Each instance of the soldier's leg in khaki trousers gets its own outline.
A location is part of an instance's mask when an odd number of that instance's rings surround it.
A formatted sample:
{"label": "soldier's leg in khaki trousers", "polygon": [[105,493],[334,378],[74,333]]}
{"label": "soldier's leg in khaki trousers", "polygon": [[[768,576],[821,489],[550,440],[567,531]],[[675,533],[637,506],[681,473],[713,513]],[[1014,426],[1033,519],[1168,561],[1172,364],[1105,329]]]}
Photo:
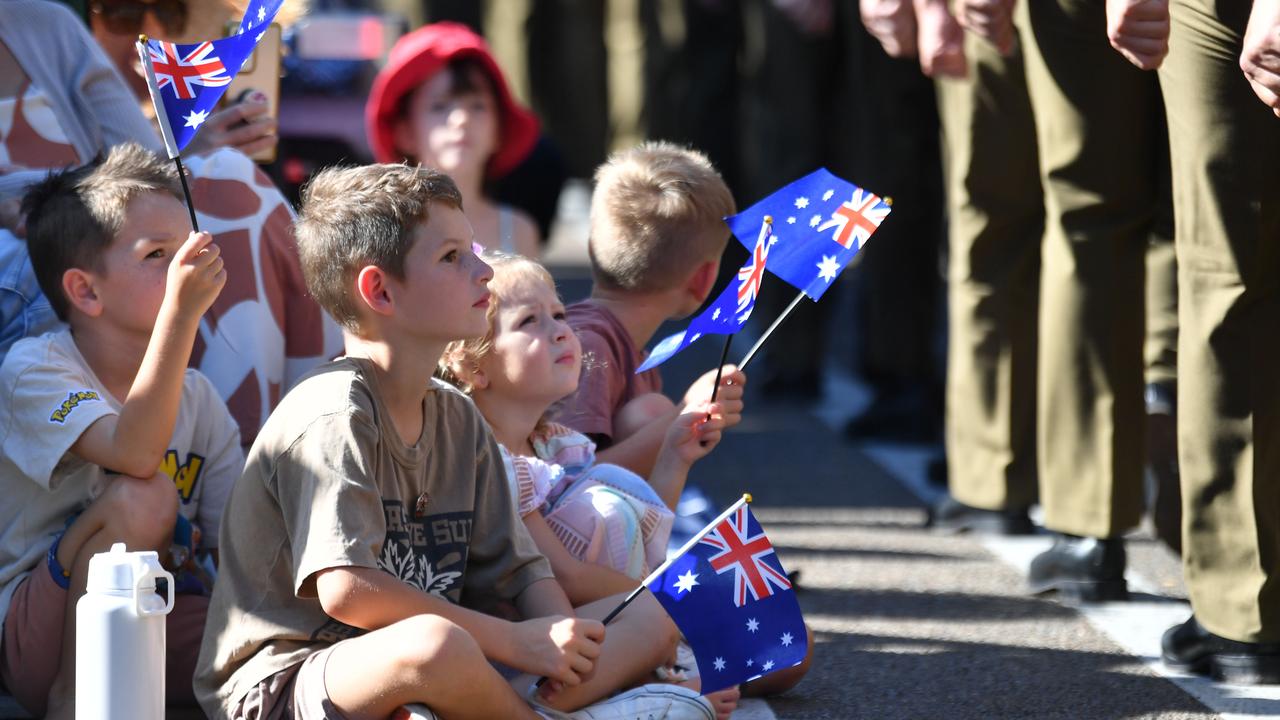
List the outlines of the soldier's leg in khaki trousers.
{"label": "soldier's leg in khaki trousers", "polygon": [[990,44],[967,33],[965,51],[970,65],[967,79],[940,78],[937,87],[943,138],[949,232],[949,337],[946,397],[946,439],[950,492],[955,499],[966,505],[986,510],[1025,509],[1036,499],[1035,404],[1036,324],[1040,246],[1044,217],[1032,115],[1020,49],[1006,59]]}
{"label": "soldier's leg in khaki trousers", "polygon": [[1108,45],[1103,0],[1038,0],[1027,4],[1030,33],[1024,33],[1029,89],[1034,111],[1046,208],[1046,231],[1042,254],[1037,413],[1037,449],[1041,497],[1047,528],[1061,533],[1096,538],[1115,538],[1138,523],[1142,506],[1143,422],[1144,259],[1158,193],[1162,125],[1156,79],[1130,65]]}
{"label": "soldier's leg in khaki trousers", "polygon": [[[1280,121],[1255,97],[1237,66],[1249,3],[1220,5],[1206,0],[1174,0],[1170,51],[1160,72],[1170,124],[1179,273],[1179,449],[1184,506],[1184,570],[1195,616],[1211,633],[1242,642],[1280,642],[1280,169]],[[1234,17],[1218,20],[1219,7],[1231,7]]]}

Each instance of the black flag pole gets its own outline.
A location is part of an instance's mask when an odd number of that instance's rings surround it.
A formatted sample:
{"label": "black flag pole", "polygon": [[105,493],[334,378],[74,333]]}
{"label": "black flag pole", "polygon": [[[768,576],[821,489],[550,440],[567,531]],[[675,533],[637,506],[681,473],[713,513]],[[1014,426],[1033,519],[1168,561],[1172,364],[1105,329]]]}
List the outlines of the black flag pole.
{"label": "black flag pole", "polygon": [[[753,503],[753,496],[749,493],[744,493],[739,500],[702,530],[691,538],[682,548],[656,569],[634,590],[603,618],[601,623],[606,626],[647,589],[650,583],[660,576],[672,563],[676,559],[682,556],[714,527],[727,518],[743,504]],[[535,683],[535,687],[540,688],[547,682],[548,678],[543,676]]]}
{"label": "black flag pole", "polygon": [[802,290],[795,298],[770,326],[751,348],[739,363],[738,368],[744,371],[751,361],[771,335],[786,319],[795,309],[806,296]]}
{"label": "black flag pole", "polygon": [[196,212],[194,208],[194,204],[187,180],[187,174],[181,159],[180,155],[175,155],[173,159],[176,165],[177,171],[189,213],[191,224],[193,231],[199,233],[200,231],[198,224]]}

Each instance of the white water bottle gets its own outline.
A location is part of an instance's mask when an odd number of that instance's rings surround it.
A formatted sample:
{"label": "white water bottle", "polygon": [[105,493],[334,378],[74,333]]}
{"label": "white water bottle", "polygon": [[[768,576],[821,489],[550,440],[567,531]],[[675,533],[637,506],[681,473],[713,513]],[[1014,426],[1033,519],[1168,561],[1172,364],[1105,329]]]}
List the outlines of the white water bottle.
{"label": "white water bottle", "polygon": [[[94,554],[89,563],[86,592],[77,603],[76,654],[76,720],[164,720],[165,700],[165,665],[166,615],[173,607],[173,577],[160,566],[157,552],[127,552],[124,543],[115,543],[110,552]],[[156,578],[168,578],[168,600],[156,595]]]}

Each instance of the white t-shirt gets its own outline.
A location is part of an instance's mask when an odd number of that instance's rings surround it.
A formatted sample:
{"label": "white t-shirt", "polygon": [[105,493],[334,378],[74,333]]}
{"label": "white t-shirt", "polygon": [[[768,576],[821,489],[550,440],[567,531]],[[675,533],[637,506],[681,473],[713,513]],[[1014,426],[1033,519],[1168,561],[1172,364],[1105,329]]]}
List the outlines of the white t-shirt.
{"label": "white t-shirt", "polygon": [[[71,446],[98,418],[119,413],[121,405],[98,379],[77,348],[68,328],[16,342],[0,366],[0,501],[0,618],[5,617],[12,594],[21,579],[41,564],[56,535],[63,530],[69,517],[87,506],[96,489],[104,485],[103,470],[68,452]],[[232,486],[244,468],[238,428],[212,384],[196,370],[187,369],[174,433],[160,469],[174,479],[181,501],[180,513],[202,530],[201,548],[216,548],[223,509]]]}

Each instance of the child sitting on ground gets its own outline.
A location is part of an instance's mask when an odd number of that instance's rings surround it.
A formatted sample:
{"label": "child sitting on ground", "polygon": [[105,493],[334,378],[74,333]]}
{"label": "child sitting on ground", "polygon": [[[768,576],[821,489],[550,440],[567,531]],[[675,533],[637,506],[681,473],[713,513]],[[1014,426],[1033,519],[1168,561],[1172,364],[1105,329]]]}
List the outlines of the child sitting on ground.
{"label": "child sitting on ground", "polygon": [[[715,285],[720,258],[731,233],[722,218],[737,212],[730,190],[703,154],[665,142],[649,142],[611,156],[597,171],[590,214],[591,232],[589,242],[593,279],[591,297],[568,307],[567,316],[593,366],[583,374],[578,392],[567,398],[556,419],[596,441],[598,461],[621,465],[644,476],[654,468],[667,431],[682,412],[710,399],[716,371],[709,371],[692,384],[678,405],[661,394],[661,377],[657,368],[635,375],[645,356],[643,347],[665,321],[687,317],[702,305]],[[715,400],[722,418],[721,430],[735,426],[741,420],[745,374],[726,364]],[[747,695],[775,694],[794,686],[807,672],[808,660],[803,664],[748,683],[743,689]]]}
{"label": "child sitting on ground", "polygon": [[[311,181],[297,229],[306,284],[314,297],[346,330],[346,355],[302,379],[273,412],[251,449],[244,473],[230,495],[218,577],[196,681],[201,703],[211,718],[316,717],[385,718],[406,704],[424,703],[444,717],[523,719],[576,717],[711,719],[713,709],[691,689],[666,685],[644,686],[604,699],[642,680],[674,647],[677,631],[652,597],[638,599],[606,630],[598,620],[620,600],[614,597],[575,612],[515,511],[495,441],[473,403],[431,374],[448,343],[486,333],[491,271],[471,250],[473,236],[455,184],[439,171],[401,164],[326,170]],[[511,622],[469,609],[498,601],[512,601],[525,621]],[[490,661],[530,674],[507,683]],[[531,675],[551,678],[536,698]]]}
{"label": "child sitting on ground", "polygon": [[[483,337],[449,344],[438,372],[470,395],[494,432],[520,516],[541,552],[549,559],[556,578],[574,605],[580,605],[618,593],[629,593],[665,559],[674,508],[692,463],[709,453],[720,440],[720,420],[714,403],[687,408],[671,426],[649,483],[622,466],[595,464],[594,444],[580,433],[545,419],[551,406],[576,390],[582,363],[581,348],[567,321],[551,275],[540,264],[517,256],[488,251],[481,258],[493,268],[488,331]],[[722,719],[737,705],[737,688],[708,696]]]}
{"label": "child sitting on ground", "polygon": [[[186,367],[202,317],[227,280],[219,250],[207,233],[192,233],[172,166],[135,144],[117,145],[101,163],[52,175],[28,194],[24,210],[32,265],[44,295],[69,327],[16,342],[0,367],[0,515],[0,609],[4,633],[0,670],[5,685],[29,712],[54,719],[74,717],[76,602],[85,591],[89,558],[121,541],[132,551],[153,550],[168,557],[179,514],[203,530],[205,549],[216,549],[225,498],[242,467],[238,428],[208,379]],[[191,700],[191,677],[208,604],[206,597],[180,595],[167,621],[169,701]]]}
{"label": "child sitting on ground", "polygon": [[451,344],[440,361],[442,374],[469,394],[489,423],[499,443],[520,514],[572,602],[577,606],[619,592],[627,592],[665,560],[674,509],[692,463],[707,454],[719,441],[722,423],[716,407],[705,403],[687,409],[671,424],[649,483],[623,467],[595,464],[595,445],[582,434],[546,419],[551,406],[576,391],[582,364],[581,346],[567,322],[550,273],[533,260],[497,253],[482,255],[494,270],[488,332],[483,337]]}
{"label": "child sitting on ground", "polygon": [[375,79],[366,107],[366,128],[375,157],[380,162],[407,161],[433,167],[449,175],[459,187],[467,207],[465,213],[482,244],[535,259],[541,250],[538,227],[521,210],[495,202],[488,194],[486,185],[512,172],[533,150],[540,130],[537,118],[513,98],[497,63],[482,38],[463,25],[449,22],[426,25],[400,39],[392,49],[387,64]]}
{"label": "child sitting on ground", "polygon": [[[621,465],[645,477],[652,471],[668,429],[683,409],[710,400],[715,372],[710,370],[691,386],[677,405],[661,393],[661,376],[656,368],[635,375],[645,356],[643,349],[663,322],[688,316],[702,305],[716,281],[721,256],[730,233],[722,218],[736,211],[731,192],[703,154],[663,142],[651,142],[614,155],[597,170],[590,215],[591,229],[589,243],[593,280],[591,297],[568,307],[568,319],[592,364],[582,377],[578,392],[566,400],[556,419],[591,438],[599,449],[598,460]],[[740,422],[745,374],[726,365],[716,397],[726,429]]]}

